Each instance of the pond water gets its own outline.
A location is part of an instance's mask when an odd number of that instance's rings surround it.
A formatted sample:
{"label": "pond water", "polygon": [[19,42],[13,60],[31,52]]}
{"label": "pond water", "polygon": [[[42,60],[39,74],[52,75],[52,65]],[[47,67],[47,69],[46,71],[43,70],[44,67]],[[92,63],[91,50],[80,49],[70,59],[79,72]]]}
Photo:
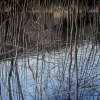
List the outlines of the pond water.
{"label": "pond water", "polygon": [[[1,81],[0,86],[0,96],[1,100],[10,100],[9,96],[10,90],[11,92],[11,96],[12,100],[22,100],[22,97],[21,92],[22,92],[24,100],[68,100],[68,93],[70,93],[70,100],[75,100],[75,86],[76,82],[75,75],[76,77],[75,68],[74,51],[74,47],[73,45],[72,52],[72,60],[70,72],[70,91],[68,91],[68,69],[70,65],[70,56],[71,52],[69,47],[63,49],[58,52],[54,51],[47,53],[42,54],[42,53],[37,54],[34,56],[28,56],[25,58],[18,58],[16,62],[16,65],[13,66],[12,76],[10,76],[10,84],[9,81],[9,74],[11,67],[11,61],[1,61],[0,66],[0,77]],[[88,43],[80,44],[77,48],[77,60],[78,80],[78,99],[81,100],[100,100],[100,52],[99,45],[96,45],[90,42]],[[9,83],[11,87],[9,89]],[[18,80],[19,77],[19,82]]]}

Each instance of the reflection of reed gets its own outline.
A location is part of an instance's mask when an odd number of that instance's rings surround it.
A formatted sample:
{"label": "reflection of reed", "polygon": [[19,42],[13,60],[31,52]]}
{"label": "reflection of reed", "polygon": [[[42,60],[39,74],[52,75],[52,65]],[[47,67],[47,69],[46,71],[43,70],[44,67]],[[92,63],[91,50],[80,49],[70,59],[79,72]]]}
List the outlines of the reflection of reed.
{"label": "reflection of reed", "polygon": [[[98,71],[99,67],[99,48],[96,35],[97,35],[97,19],[94,24],[90,21],[87,26],[85,22],[86,20],[86,16],[83,20],[79,12],[78,4],[73,6],[72,12],[70,12],[70,6],[71,2],[68,0],[69,7],[68,5],[67,15],[63,7],[61,7],[61,16],[58,11],[56,15],[54,10],[55,6],[52,5],[52,12],[45,12],[46,4],[42,10],[40,6],[37,6],[38,12],[34,12],[37,10],[32,6],[35,2],[31,0],[31,4],[25,5],[23,1],[23,7],[19,7],[13,0],[11,4],[12,12],[9,8],[9,12],[5,12],[9,15],[9,26],[6,22],[7,18],[1,23],[0,40],[0,50],[2,51],[0,54],[0,62],[5,64],[3,68],[0,72],[0,77],[6,77],[1,80],[0,88],[0,95],[2,95],[2,98],[9,98],[9,100],[21,100],[19,99],[25,100],[29,99],[29,100],[33,99],[38,100],[52,100],[50,99],[63,100],[69,99],[76,100],[84,100],[87,98],[95,98],[94,92],[98,91],[96,98],[99,98],[99,91],[100,85],[98,84],[100,79],[100,75]],[[80,24],[77,23],[80,17]],[[77,13],[73,11],[77,9]],[[95,13],[95,18],[98,18]],[[28,12],[29,9],[33,11]],[[59,17],[57,19],[54,17]],[[17,86],[17,88],[14,87]]]}

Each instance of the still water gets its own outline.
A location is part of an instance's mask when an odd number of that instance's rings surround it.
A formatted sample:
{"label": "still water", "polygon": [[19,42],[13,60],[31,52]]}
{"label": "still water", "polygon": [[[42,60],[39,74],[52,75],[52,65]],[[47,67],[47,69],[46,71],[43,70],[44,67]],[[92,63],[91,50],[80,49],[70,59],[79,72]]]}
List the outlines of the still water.
{"label": "still water", "polygon": [[[25,100],[68,100],[68,93],[70,94],[70,99],[73,100],[75,99],[75,84],[76,82],[75,77],[76,75],[74,65],[75,65],[74,54],[74,47],[73,45],[72,52],[72,60],[70,72],[70,91],[68,92],[68,69],[70,65],[70,56],[71,52],[69,47],[62,49],[58,52],[58,51],[47,52],[43,54],[41,53],[33,55],[25,57],[27,58],[19,57],[16,62],[16,65],[13,66],[12,76],[10,76],[10,84],[9,81],[9,73],[11,66],[11,62],[9,61],[1,61],[0,66],[0,81],[1,79],[0,88],[0,100],[10,100],[9,96],[10,90],[11,92],[11,96],[12,100],[22,100],[22,95],[24,99]],[[99,44],[96,45],[90,42],[89,43],[79,44],[77,47],[77,60],[78,80],[78,99],[81,100],[100,100],[100,53]]]}

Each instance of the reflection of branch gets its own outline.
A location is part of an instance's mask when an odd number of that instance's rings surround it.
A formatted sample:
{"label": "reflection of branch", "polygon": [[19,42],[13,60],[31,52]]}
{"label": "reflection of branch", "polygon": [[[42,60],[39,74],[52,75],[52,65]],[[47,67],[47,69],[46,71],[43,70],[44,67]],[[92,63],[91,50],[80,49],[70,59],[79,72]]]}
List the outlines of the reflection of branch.
{"label": "reflection of branch", "polygon": [[[75,90],[71,90],[73,91],[68,91],[60,93],[53,95],[52,95],[45,99],[48,100],[49,97],[49,99],[50,100],[50,98],[53,98],[57,96],[62,96],[64,93],[64,95],[70,93],[70,94],[74,93]],[[87,88],[78,89],[78,92],[86,90],[90,91],[88,90],[99,89],[100,87],[100,86],[93,86],[95,87]]]}
{"label": "reflection of branch", "polygon": [[[88,84],[89,85],[93,82],[95,82],[99,80],[100,80],[100,79],[96,77],[99,77],[100,74],[97,75],[93,77],[89,80],[87,80],[89,81],[84,84],[84,82],[81,87],[78,88],[80,89],[85,88],[87,86],[88,88]],[[96,78],[98,79],[95,79]]]}
{"label": "reflection of branch", "polygon": [[21,94],[22,100],[24,100],[24,99],[21,87],[19,76],[17,68],[17,66],[15,66],[16,68],[16,74],[18,87],[19,91]]}
{"label": "reflection of branch", "polygon": [[12,75],[13,67],[13,58],[11,61],[11,66],[8,79],[8,87],[9,91],[8,89],[9,93],[9,100],[12,100],[11,90],[11,86],[10,79]]}
{"label": "reflection of branch", "polygon": [[86,65],[87,67],[87,65],[90,60],[90,58],[95,47],[95,46],[91,48],[89,56],[87,60]]}
{"label": "reflection of branch", "polygon": [[33,70],[30,65],[29,60],[29,55],[28,57],[28,66],[31,72],[32,72],[32,76],[36,86],[36,91],[38,92],[39,87],[41,87],[37,84],[36,79],[38,78],[35,79]]}

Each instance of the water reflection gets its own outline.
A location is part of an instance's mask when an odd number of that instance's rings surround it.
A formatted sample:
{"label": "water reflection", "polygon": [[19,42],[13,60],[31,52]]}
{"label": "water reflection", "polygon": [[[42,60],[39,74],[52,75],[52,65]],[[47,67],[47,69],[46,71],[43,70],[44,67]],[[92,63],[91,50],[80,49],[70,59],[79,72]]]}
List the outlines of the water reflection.
{"label": "water reflection", "polygon": [[[10,98],[13,100],[41,100],[39,99],[46,100],[67,100],[70,93],[70,99],[73,100],[75,99],[75,86],[76,82],[75,75],[76,77],[75,66],[75,62],[74,58],[75,54],[74,51],[74,47],[73,45],[72,54],[72,61],[70,69],[70,91],[68,91],[68,86],[69,74],[68,70],[70,65],[70,52],[71,54],[70,48],[65,48],[61,50],[58,53],[57,51],[41,54],[43,53],[40,53],[34,56],[28,56],[25,58],[18,58],[15,64],[13,64],[12,74],[10,77],[9,75],[11,68],[11,61],[2,61],[0,65],[0,79],[1,77],[0,91],[1,99],[4,100],[10,100]],[[99,100],[100,98],[100,71],[99,73],[100,67],[99,68],[100,62],[99,63],[100,58],[100,51],[98,43],[97,45],[96,45],[90,42],[89,43],[79,44],[79,46],[77,46],[77,61],[78,81],[78,99],[81,100]]]}

